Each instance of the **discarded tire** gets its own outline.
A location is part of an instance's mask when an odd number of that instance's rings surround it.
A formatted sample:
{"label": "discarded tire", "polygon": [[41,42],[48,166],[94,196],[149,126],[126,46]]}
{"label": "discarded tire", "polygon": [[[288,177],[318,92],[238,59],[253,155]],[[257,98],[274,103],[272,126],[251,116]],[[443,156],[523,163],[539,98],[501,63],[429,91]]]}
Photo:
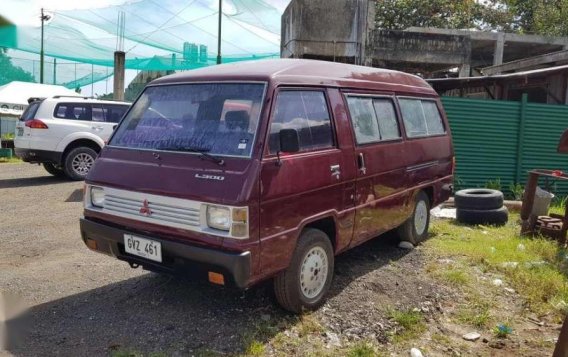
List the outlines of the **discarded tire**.
{"label": "discarded tire", "polygon": [[462,223],[469,224],[499,225],[503,225],[507,223],[508,219],[508,212],[507,207],[503,206],[496,209],[481,210],[469,209],[457,208],[456,215],[457,221]]}
{"label": "discarded tire", "polygon": [[496,190],[479,188],[480,189],[466,189],[456,192],[454,197],[455,203],[454,203],[457,209],[479,210],[492,210],[502,208],[504,198],[502,192]]}

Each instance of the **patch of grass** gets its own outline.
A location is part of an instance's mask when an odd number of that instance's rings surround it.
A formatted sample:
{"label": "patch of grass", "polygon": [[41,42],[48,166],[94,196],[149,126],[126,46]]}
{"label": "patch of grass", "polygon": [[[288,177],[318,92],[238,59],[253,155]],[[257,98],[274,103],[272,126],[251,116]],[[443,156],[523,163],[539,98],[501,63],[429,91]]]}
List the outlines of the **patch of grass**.
{"label": "patch of grass", "polygon": [[260,356],[264,353],[265,349],[265,345],[263,343],[256,340],[252,340],[247,347],[245,352],[247,356]]}
{"label": "patch of grass", "polygon": [[429,253],[435,256],[451,257],[464,263],[476,265],[483,271],[494,272],[502,274],[507,282],[527,301],[531,310],[539,314],[555,312],[560,319],[563,313],[562,308],[568,304],[568,262],[565,252],[552,240],[537,238],[531,239],[519,237],[520,227],[518,223],[518,215],[511,213],[509,224],[501,227],[469,227],[456,224],[450,221],[438,220],[433,225],[432,231],[437,237],[426,242],[425,246]]}
{"label": "patch of grass", "polygon": [[404,329],[396,333],[393,337],[394,342],[400,342],[412,339],[416,337],[426,329],[424,318],[421,312],[410,309],[402,310],[396,310],[392,309],[387,312],[390,319],[391,319]]}
{"label": "patch of grass", "polygon": [[16,157],[7,158],[5,157],[0,157],[0,163],[19,163],[23,162],[20,158]]}
{"label": "patch of grass", "polygon": [[474,306],[472,307],[468,306],[464,306],[459,309],[457,313],[457,319],[461,322],[472,326],[481,328],[487,326],[492,318],[490,312],[489,307],[483,306]]}
{"label": "patch of grass", "polygon": [[347,357],[377,357],[382,356],[377,349],[372,343],[366,341],[362,341],[357,343],[350,347],[346,354]]}
{"label": "patch of grass", "polygon": [[222,355],[220,353],[213,350],[206,348],[202,348],[204,349],[199,349],[195,354],[196,357],[217,357]]}
{"label": "patch of grass", "polygon": [[441,334],[437,333],[433,333],[431,337],[434,342],[442,346],[447,347],[452,346],[452,342],[450,338],[446,335]]}
{"label": "patch of grass", "polygon": [[139,352],[128,350],[124,350],[120,349],[120,350],[111,351],[110,355],[112,356],[110,357],[143,357],[143,354]]}
{"label": "patch of grass", "polygon": [[470,281],[470,277],[465,269],[455,268],[444,268],[434,272],[434,276],[445,282],[455,286],[465,286],[469,285]]}
{"label": "patch of grass", "polygon": [[299,336],[302,337],[312,334],[320,334],[325,331],[324,327],[318,322],[314,315],[310,314],[305,314],[301,316],[297,326]]}

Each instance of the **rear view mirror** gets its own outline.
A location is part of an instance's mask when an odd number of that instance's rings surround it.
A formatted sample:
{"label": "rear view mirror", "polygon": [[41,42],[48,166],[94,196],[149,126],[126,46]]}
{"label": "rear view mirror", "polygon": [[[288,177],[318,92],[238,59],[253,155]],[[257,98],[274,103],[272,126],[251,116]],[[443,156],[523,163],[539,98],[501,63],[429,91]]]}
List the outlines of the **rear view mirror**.
{"label": "rear view mirror", "polygon": [[280,150],[281,152],[290,153],[298,152],[300,150],[299,139],[299,135],[297,129],[281,129],[279,133]]}
{"label": "rear view mirror", "polygon": [[559,153],[568,153],[568,130],[565,130],[561,136],[560,140],[558,144],[557,151]]}

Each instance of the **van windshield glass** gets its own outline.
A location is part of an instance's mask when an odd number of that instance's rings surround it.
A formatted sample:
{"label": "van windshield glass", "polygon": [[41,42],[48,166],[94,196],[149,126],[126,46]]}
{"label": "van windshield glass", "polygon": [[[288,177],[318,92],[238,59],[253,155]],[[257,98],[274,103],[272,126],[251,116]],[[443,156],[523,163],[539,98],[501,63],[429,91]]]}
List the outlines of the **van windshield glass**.
{"label": "van windshield glass", "polygon": [[189,84],[148,87],[134,104],[117,129],[110,142],[110,146],[140,149],[194,152],[205,152],[211,155],[250,157],[260,115],[265,86],[261,83],[208,83],[206,84]]}

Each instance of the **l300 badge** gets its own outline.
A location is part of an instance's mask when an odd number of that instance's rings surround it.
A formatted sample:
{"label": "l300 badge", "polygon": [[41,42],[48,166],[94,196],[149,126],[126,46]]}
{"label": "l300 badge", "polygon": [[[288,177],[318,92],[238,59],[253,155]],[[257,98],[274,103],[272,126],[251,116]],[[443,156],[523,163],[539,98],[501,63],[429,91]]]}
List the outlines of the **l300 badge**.
{"label": "l300 badge", "polygon": [[214,180],[222,181],[226,178],[223,176],[212,175],[202,174],[195,174],[195,177],[201,179],[203,179]]}

